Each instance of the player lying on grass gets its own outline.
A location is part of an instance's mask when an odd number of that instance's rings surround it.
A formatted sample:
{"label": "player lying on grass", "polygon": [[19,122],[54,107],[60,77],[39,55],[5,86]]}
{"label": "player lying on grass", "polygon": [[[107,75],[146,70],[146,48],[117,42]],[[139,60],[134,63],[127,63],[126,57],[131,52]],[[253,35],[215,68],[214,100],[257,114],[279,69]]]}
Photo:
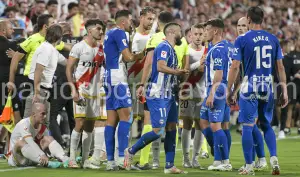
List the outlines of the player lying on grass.
{"label": "player lying on grass", "polygon": [[63,162],[64,166],[67,166],[70,158],[66,156],[62,148],[59,143],[50,136],[48,130],[45,125],[46,117],[47,113],[46,112],[45,105],[41,103],[34,103],[32,109],[32,114],[30,117],[22,119],[16,126],[13,131],[11,136],[8,157],[8,164],[11,166],[32,166],[39,165],[50,168],[59,168],[63,163],[55,161],[50,161],[45,152],[45,151],[49,151],[52,156]]}

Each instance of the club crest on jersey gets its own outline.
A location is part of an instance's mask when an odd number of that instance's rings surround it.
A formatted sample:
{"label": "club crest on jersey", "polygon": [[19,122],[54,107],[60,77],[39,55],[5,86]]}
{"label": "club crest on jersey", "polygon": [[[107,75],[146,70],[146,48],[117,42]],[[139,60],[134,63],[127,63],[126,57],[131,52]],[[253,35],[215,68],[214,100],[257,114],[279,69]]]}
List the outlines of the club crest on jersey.
{"label": "club crest on jersey", "polygon": [[126,39],[122,39],[122,41],[125,47],[126,45],[127,47],[127,43]]}
{"label": "club crest on jersey", "polygon": [[99,56],[103,56],[104,55],[103,52],[99,51],[98,54]]}
{"label": "club crest on jersey", "polygon": [[161,57],[164,58],[168,57],[167,56],[167,51],[162,51],[161,53]]}

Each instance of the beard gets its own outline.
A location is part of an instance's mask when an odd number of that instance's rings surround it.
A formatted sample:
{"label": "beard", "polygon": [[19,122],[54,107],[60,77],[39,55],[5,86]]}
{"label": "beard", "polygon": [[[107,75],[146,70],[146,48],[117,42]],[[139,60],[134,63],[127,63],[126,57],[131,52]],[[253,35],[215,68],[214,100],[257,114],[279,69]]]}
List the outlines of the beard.
{"label": "beard", "polygon": [[179,46],[183,43],[182,42],[180,37],[176,37],[175,40],[175,45]]}

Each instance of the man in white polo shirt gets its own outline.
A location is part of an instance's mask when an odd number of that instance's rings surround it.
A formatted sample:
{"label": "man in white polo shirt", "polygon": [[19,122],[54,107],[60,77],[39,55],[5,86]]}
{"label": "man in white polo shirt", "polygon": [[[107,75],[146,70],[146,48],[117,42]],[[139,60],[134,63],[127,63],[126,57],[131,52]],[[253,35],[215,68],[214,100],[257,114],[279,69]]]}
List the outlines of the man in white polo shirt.
{"label": "man in white polo shirt", "polygon": [[66,61],[65,57],[58,52],[55,48],[56,45],[61,42],[62,36],[62,28],[58,25],[51,25],[47,31],[46,37],[46,41],[44,42],[38,47],[33,56],[32,61],[30,72],[28,77],[34,84],[34,93],[29,94],[31,95],[26,100],[26,109],[31,109],[32,103],[39,102],[46,104],[47,112],[47,119],[46,123],[48,126],[49,118],[49,108],[50,110],[49,100],[52,88],[52,82],[56,69],[58,63],[66,65]]}

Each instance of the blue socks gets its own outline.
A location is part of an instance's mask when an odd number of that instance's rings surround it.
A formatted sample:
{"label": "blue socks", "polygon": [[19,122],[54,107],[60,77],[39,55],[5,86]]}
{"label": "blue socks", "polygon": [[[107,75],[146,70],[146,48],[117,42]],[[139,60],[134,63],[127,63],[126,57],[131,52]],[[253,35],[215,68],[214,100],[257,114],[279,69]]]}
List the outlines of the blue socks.
{"label": "blue socks", "polygon": [[211,127],[207,127],[206,129],[202,130],[202,132],[206,138],[208,143],[210,147],[214,147],[214,137]]}
{"label": "blue socks", "polygon": [[243,125],[242,140],[242,145],[244,156],[246,163],[247,164],[252,164],[253,160],[252,161],[253,155],[252,157],[253,149],[253,136],[252,134],[253,128],[254,127],[250,126]]}
{"label": "blue socks", "polygon": [[230,155],[231,142],[232,142],[231,137],[230,130],[228,129],[224,130],[223,130],[226,135],[227,139],[228,147],[228,152]]}
{"label": "blue socks", "polygon": [[176,134],[177,130],[173,130],[171,131],[166,131],[165,141],[164,142],[164,146],[166,157],[166,163],[165,168],[168,169],[173,167],[174,165],[175,152],[176,146]]}
{"label": "blue socks", "polygon": [[269,150],[271,158],[273,156],[277,156],[276,138],[274,131],[271,126],[270,123],[265,123],[261,124],[261,127],[264,133],[264,138]]}
{"label": "blue socks", "polygon": [[109,161],[113,161],[114,159],[115,142],[115,132],[116,128],[108,125],[105,128],[104,134],[105,138],[106,149],[107,155],[107,160]]}
{"label": "blue socks", "polygon": [[131,125],[132,124],[126,121],[121,121],[119,122],[118,135],[118,140],[119,146],[118,144],[119,153],[119,157],[124,157],[124,152],[127,147],[128,147],[129,139],[129,133]]}
{"label": "blue socks", "polygon": [[221,160],[228,160],[229,158],[228,148],[228,144],[226,135],[223,130],[224,129],[221,129],[213,133],[214,137],[214,150],[215,155],[214,157],[215,161],[220,161],[219,154],[217,153],[220,153]]}
{"label": "blue socks", "polygon": [[256,153],[257,153],[258,158],[262,158],[265,157],[264,147],[264,143],[262,135],[257,125],[254,125],[252,134],[253,136],[254,144]]}
{"label": "blue socks", "polygon": [[143,135],[142,136],[129,150],[129,151],[131,154],[135,154],[137,152],[142,149],[150,143],[154,141],[160,137],[160,136],[153,131],[152,131],[150,132],[149,132]]}

